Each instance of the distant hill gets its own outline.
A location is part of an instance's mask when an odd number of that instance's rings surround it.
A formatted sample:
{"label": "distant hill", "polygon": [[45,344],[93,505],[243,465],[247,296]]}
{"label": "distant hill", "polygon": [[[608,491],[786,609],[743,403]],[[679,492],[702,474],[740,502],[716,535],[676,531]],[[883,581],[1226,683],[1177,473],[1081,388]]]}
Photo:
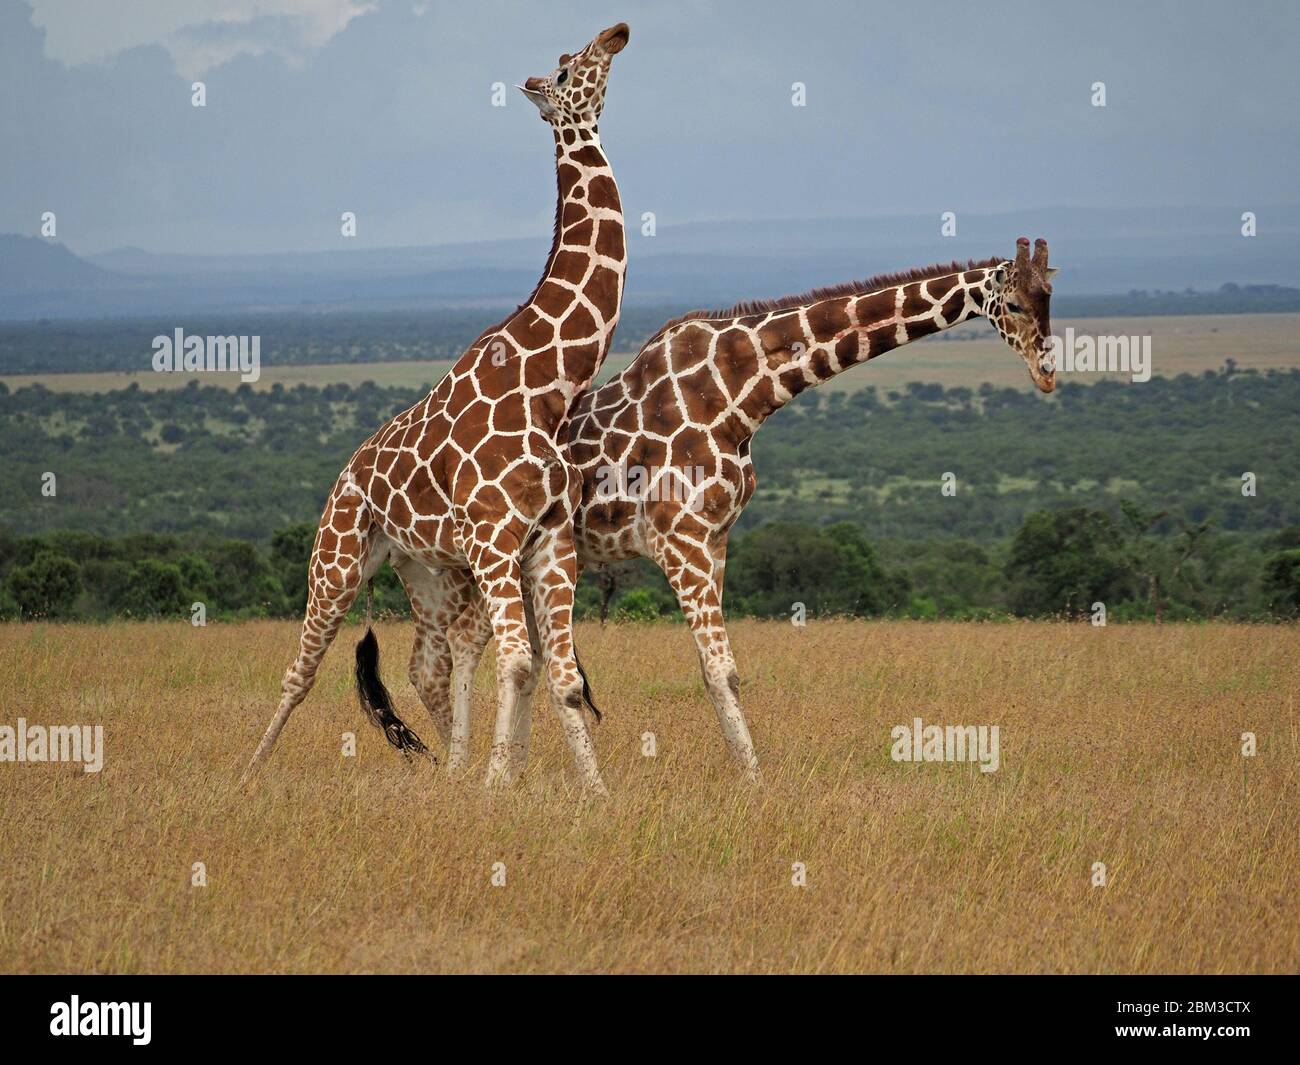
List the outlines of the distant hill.
{"label": "distant hill", "polygon": [[[884,271],[942,261],[1012,253],[1017,235],[1046,236],[1062,273],[1057,290],[1062,296],[1090,297],[1135,291],[1217,291],[1222,284],[1294,286],[1300,284],[1300,205],[1258,208],[1258,237],[1243,237],[1238,206],[1145,209],[1055,208],[991,215],[958,215],[956,236],[941,237],[939,215],[817,219],[764,219],[659,225],[655,236],[644,235],[634,220],[629,233],[628,306],[720,306],[742,299],[775,296]],[[468,244],[245,255],[158,254],[134,247],[79,258],[61,245],[28,237],[0,236],[0,319],[26,319],[234,313],[464,309],[515,305],[531,289],[549,246],[549,231],[533,238]]]}
{"label": "distant hill", "polygon": [[0,293],[55,292],[97,286],[113,278],[109,272],[75,255],[65,246],[48,239],[10,234],[0,234]]}

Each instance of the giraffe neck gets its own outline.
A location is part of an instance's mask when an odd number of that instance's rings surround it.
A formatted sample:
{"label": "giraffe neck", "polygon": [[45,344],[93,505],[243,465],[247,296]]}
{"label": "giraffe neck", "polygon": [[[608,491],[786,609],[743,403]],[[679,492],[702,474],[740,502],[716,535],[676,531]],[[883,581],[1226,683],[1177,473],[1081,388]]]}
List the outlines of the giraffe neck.
{"label": "giraffe neck", "polygon": [[[748,349],[755,386],[737,400],[736,412],[750,433],[802,391],[824,383],[850,367],[973,318],[984,316],[993,292],[994,267],[982,267],[917,281],[909,281],[868,293],[835,296],[771,313],[756,331],[760,348],[758,368],[752,366],[753,351]],[[718,343],[719,358],[741,353],[740,346]],[[720,334],[738,320],[712,323]],[[765,377],[772,383],[763,387]]]}
{"label": "giraffe neck", "polygon": [[544,330],[553,325],[555,342],[525,355],[524,386],[535,395],[541,388],[557,418],[541,417],[544,427],[558,432],[574,399],[591,385],[609,349],[619,317],[626,266],[624,224],[618,188],[595,129],[557,128],[555,132],[558,201],[554,239],[542,279],[519,314]]}

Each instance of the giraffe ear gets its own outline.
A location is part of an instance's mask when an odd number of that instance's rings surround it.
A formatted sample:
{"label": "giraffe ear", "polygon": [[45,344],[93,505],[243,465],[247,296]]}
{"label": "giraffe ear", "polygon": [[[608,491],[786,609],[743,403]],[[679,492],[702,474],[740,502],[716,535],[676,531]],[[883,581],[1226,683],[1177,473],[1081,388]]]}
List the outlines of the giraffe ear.
{"label": "giraffe ear", "polygon": [[620,23],[603,31],[596,39],[600,47],[611,56],[621,52],[628,42],[630,33],[627,23]]}
{"label": "giraffe ear", "polygon": [[1045,278],[1049,280],[1053,279],[1059,272],[1059,268],[1055,267],[1049,267],[1045,272]]}

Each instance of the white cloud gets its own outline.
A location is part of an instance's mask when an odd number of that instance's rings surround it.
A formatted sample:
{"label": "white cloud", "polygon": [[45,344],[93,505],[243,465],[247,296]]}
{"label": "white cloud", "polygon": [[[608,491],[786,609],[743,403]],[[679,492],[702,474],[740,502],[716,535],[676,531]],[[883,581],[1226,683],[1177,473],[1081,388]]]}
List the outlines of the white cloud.
{"label": "white cloud", "polygon": [[185,77],[196,77],[241,55],[276,55],[291,63],[301,62],[309,52],[321,48],[356,18],[376,8],[370,0],[134,0],[128,5],[91,0],[28,0],[34,24],[45,31],[45,54],[68,66],[105,61],[130,48],[157,44],[169,53],[178,72]]}

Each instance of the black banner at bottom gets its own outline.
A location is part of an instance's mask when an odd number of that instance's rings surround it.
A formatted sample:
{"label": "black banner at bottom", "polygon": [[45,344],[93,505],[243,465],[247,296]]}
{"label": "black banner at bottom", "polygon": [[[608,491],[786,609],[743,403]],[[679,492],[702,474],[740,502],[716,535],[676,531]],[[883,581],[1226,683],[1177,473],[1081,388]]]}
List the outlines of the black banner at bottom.
{"label": "black banner at bottom", "polygon": [[584,1043],[607,1054],[618,1038],[686,1050],[697,1031],[700,1041],[738,1045],[761,1040],[765,1050],[814,1049],[831,1039],[866,1048],[883,1038],[926,1047],[1109,1049],[1127,1045],[1219,1054],[1282,1050],[1296,1041],[1295,977],[1111,977],[1053,976],[765,978],[653,977],[533,979],[528,987],[492,988],[473,978],[420,976],[4,976],[0,1003],[5,1049],[94,1052],[111,1044],[129,1052],[242,1050],[247,1047],[372,1052],[389,1036],[485,1038],[496,1049],[516,1039],[522,1047],[543,1038],[550,1049],[570,1040],[556,1026],[562,1017],[576,1020]]}

